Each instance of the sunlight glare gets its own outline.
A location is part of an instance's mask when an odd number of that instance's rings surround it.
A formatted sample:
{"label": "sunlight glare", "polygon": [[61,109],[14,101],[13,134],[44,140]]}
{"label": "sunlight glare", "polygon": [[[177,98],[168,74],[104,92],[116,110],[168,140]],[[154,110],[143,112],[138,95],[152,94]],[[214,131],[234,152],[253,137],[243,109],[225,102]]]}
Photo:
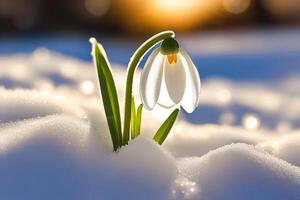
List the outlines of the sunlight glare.
{"label": "sunlight glare", "polygon": [[260,120],[258,116],[251,114],[247,114],[243,117],[242,121],[243,125],[246,129],[253,130],[257,129],[260,125]]}
{"label": "sunlight glare", "polygon": [[[222,9],[219,0],[146,0],[142,1],[136,0],[119,1],[119,8],[118,12],[122,17],[124,19],[128,29],[131,31],[156,31],[164,29],[171,29],[177,31],[185,31],[205,24],[210,20],[214,19],[215,15]],[[126,12],[124,12],[124,7],[129,10]]]}
{"label": "sunlight glare", "polygon": [[84,81],[80,83],[80,90],[81,90],[83,94],[88,95],[94,94],[93,93],[95,88],[93,83],[90,81]]}
{"label": "sunlight glare", "polygon": [[176,185],[179,189],[179,191],[184,197],[186,199],[192,198],[198,191],[197,185],[196,182],[190,180],[186,178],[178,178],[175,182]]}

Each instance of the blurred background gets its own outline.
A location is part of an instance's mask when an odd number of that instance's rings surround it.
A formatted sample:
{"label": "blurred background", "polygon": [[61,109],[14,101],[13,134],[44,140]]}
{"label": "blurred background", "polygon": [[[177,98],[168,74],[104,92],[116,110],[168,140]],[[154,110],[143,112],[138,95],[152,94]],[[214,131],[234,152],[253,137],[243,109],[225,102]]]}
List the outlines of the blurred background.
{"label": "blurred background", "polygon": [[[0,59],[5,60],[8,55],[21,54],[25,53],[33,56],[40,55],[39,52],[57,52],[91,62],[89,37],[94,36],[105,46],[110,61],[126,66],[135,49],[147,38],[154,33],[168,29],[175,30],[181,46],[189,52],[200,72],[203,86],[201,101],[201,106],[191,115],[185,114],[186,119],[194,123],[213,123],[243,125],[256,129],[263,127],[274,129],[278,128],[300,128],[300,38],[300,0],[0,0]],[[10,89],[21,85],[8,84],[10,80],[0,73],[0,85]],[[56,78],[51,82],[56,85],[68,83],[68,79]],[[0,70],[10,65],[1,64]]]}
{"label": "blurred background", "polygon": [[300,0],[0,0],[0,18],[1,34],[18,34],[42,32],[55,32],[76,31],[86,33],[121,34],[136,34],[151,33],[159,31],[163,29],[172,29],[176,31],[184,32],[200,30],[212,30],[235,29],[259,27],[282,26],[298,25],[300,21]]}

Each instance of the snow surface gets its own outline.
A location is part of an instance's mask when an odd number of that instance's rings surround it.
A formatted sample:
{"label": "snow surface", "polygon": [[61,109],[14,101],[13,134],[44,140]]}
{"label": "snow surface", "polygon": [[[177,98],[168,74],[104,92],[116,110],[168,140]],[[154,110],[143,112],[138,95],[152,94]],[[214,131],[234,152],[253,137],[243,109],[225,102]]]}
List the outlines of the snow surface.
{"label": "snow surface", "polygon": [[[260,83],[239,83],[218,78],[206,80],[203,84],[201,103],[193,118],[206,117],[216,121],[212,124],[193,124],[187,121],[190,117],[183,113],[163,147],[156,144],[151,138],[163,119],[171,112],[158,107],[152,112],[145,111],[142,126],[142,136],[132,141],[118,152],[113,153],[101,102],[97,90],[96,77],[92,64],[39,48],[32,54],[23,54],[0,57],[0,80],[2,87],[0,93],[0,199],[101,199],[105,200],[116,199],[171,200],[194,199],[208,200],[227,199],[237,200],[244,199],[276,199],[300,200],[300,171],[299,146],[300,138],[297,126],[300,112],[300,91],[287,86],[292,82],[295,85],[300,83],[296,75],[271,86]],[[126,72],[124,68],[113,66],[120,98],[124,95],[123,83]],[[136,86],[134,94],[138,91]]]}
{"label": "snow surface", "polygon": [[[275,200],[288,199],[298,199],[300,194],[300,169],[263,152],[259,151],[252,146],[244,144],[234,144],[225,146],[211,152],[199,158],[189,158],[179,161],[179,169],[181,172],[182,176],[187,177],[195,183],[195,190],[199,190],[200,198],[213,200],[222,199],[241,199],[245,200],[256,199],[271,199]],[[200,199],[196,196],[190,199]]]}
{"label": "snow surface", "polygon": [[[0,183],[1,188],[0,199],[124,199],[124,194],[128,200],[133,198],[144,199],[163,199],[169,195],[170,186],[176,175],[176,170],[175,160],[166,152],[161,150],[157,144],[146,138],[141,137],[133,142],[126,148],[117,154],[112,153],[109,149],[104,149],[99,136],[94,132],[90,132],[90,127],[87,121],[67,115],[63,114],[59,115],[52,115],[32,120],[27,120],[7,125],[1,129],[1,137],[0,172],[2,179]],[[140,149],[146,152],[140,153]]]}
{"label": "snow surface", "polygon": [[300,158],[299,154],[300,150],[300,134],[298,130],[297,132],[288,134],[280,137],[276,139],[265,142],[257,145],[260,148],[280,158],[289,162],[290,163],[300,167]]}

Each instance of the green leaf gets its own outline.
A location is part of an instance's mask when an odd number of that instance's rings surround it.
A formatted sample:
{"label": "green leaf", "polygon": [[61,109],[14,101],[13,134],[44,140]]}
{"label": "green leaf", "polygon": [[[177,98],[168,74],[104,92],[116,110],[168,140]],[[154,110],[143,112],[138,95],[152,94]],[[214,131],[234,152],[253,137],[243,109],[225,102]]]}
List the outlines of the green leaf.
{"label": "green leaf", "polygon": [[122,136],[121,123],[119,105],[118,97],[116,88],[114,80],[106,54],[103,48],[99,44],[95,46],[94,53],[98,79],[102,96],[103,104],[106,116],[106,117],[110,132],[114,151],[116,151],[122,144]]}
{"label": "green leaf", "polygon": [[135,126],[136,120],[136,110],[134,98],[132,95],[131,108],[131,139],[134,139],[136,136],[136,124]]}
{"label": "green leaf", "polygon": [[175,109],[169,116],[161,126],[158,130],[153,139],[161,145],[164,142],[168,135],[176,120],[177,116],[179,112],[179,109]]}
{"label": "green leaf", "polygon": [[140,104],[138,107],[136,115],[136,123],[135,121],[136,129],[136,136],[140,135],[141,128],[141,124],[142,114],[143,104]]}
{"label": "green leaf", "polygon": [[132,97],[131,106],[132,104],[131,109],[131,139],[133,139],[135,138],[140,134],[141,124],[142,111],[143,105],[141,104],[139,105],[137,111],[136,109],[134,97]]}

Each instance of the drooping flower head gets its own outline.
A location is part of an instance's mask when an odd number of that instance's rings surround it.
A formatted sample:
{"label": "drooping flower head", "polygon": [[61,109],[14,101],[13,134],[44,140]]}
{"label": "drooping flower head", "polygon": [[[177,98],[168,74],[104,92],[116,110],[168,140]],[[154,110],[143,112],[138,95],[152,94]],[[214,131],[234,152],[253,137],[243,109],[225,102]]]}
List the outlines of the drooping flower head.
{"label": "drooping flower head", "polygon": [[140,93],[143,104],[146,109],[152,110],[157,103],[164,107],[172,107],[179,104],[188,112],[190,113],[194,111],[198,105],[200,90],[200,78],[197,69],[188,54],[181,48],[180,48],[178,43],[174,38],[170,37],[164,40],[159,48],[155,49],[150,55],[145,65],[141,75],[140,84]]}

